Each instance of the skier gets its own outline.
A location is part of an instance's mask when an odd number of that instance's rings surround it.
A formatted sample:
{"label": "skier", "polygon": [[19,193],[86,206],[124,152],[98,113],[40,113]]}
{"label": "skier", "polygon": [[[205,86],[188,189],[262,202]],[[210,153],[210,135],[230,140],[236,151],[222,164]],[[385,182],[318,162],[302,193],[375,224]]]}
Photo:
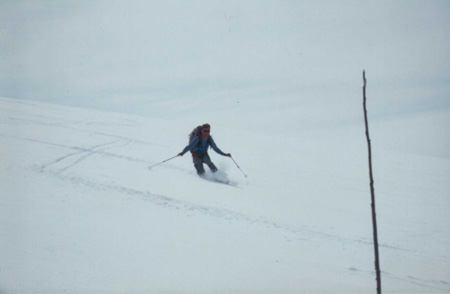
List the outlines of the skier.
{"label": "skier", "polygon": [[183,151],[178,154],[178,156],[183,156],[186,152],[191,151],[194,165],[199,176],[203,176],[205,172],[203,164],[207,164],[212,172],[217,172],[217,168],[211,160],[207,152],[208,148],[212,147],[214,151],[223,156],[231,157],[231,153],[225,153],[220,150],[215,143],[213,139],[210,135],[211,128],[209,124],[204,124],[201,126],[199,126],[192,131],[190,135],[189,145],[186,146]]}

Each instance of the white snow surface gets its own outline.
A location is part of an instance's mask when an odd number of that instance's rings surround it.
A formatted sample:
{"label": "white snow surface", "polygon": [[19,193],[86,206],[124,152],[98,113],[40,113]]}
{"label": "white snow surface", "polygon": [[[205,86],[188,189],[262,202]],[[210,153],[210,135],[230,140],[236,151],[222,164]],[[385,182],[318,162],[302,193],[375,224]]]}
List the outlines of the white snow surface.
{"label": "white snow surface", "polygon": [[[366,142],[361,101],[354,99],[355,106],[343,110],[328,120],[297,99],[279,104],[269,97],[235,103],[221,102],[206,111],[168,119],[144,117],[4,98],[0,100],[0,293],[328,293],[375,293],[374,256]],[[383,293],[450,293],[450,288],[450,152],[449,139],[450,111],[444,110],[370,121],[383,288]],[[232,186],[201,179],[196,175],[189,153],[148,170],[147,168],[175,155],[185,147],[191,128],[206,122],[212,124],[212,134],[220,149],[230,153],[248,177],[243,174],[230,159],[209,151],[214,163],[229,176]],[[168,101],[166,107],[181,108],[180,103]]]}

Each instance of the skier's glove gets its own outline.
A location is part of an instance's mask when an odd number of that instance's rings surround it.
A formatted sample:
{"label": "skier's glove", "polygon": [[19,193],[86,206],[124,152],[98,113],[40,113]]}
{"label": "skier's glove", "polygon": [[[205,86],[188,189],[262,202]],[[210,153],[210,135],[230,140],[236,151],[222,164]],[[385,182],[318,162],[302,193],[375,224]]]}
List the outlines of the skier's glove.
{"label": "skier's glove", "polygon": [[225,156],[230,157],[231,157],[231,154],[229,153],[225,153]]}
{"label": "skier's glove", "polygon": [[182,155],[184,154],[180,153],[176,156],[184,156]]}

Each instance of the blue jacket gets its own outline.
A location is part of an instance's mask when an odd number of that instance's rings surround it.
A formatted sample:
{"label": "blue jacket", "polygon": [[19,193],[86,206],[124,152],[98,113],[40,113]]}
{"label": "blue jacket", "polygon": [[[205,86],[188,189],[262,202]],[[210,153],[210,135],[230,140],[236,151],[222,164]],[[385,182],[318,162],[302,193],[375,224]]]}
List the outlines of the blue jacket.
{"label": "blue jacket", "polygon": [[186,146],[182,152],[182,155],[189,151],[199,155],[203,155],[206,154],[209,147],[212,147],[214,151],[221,155],[225,156],[225,152],[224,154],[217,146],[212,138],[213,137],[206,138],[202,138],[200,144],[199,143],[200,137],[196,136],[188,146]]}

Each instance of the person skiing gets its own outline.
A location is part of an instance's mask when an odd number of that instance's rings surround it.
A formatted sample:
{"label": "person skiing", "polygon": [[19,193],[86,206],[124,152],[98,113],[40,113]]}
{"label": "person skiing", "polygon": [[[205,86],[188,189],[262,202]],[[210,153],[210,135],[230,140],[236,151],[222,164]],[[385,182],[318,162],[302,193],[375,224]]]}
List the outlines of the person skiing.
{"label": "person skiing", "polygon": [[217,153],[224,156],[231,157],[231,154],[222,152],[217,146],[213,139],[210,135],[211,126],[208,124],[204,124],[194,129],[190,135],[190,143],[177,156],[182,156],[190,150],[193,158],[194,166],[199,176],[203,176],[205,172],[203,164],[207,164],[212,172],[217,172],[217,168],[211,160],[207,152],[209,147],[210,147]]}

